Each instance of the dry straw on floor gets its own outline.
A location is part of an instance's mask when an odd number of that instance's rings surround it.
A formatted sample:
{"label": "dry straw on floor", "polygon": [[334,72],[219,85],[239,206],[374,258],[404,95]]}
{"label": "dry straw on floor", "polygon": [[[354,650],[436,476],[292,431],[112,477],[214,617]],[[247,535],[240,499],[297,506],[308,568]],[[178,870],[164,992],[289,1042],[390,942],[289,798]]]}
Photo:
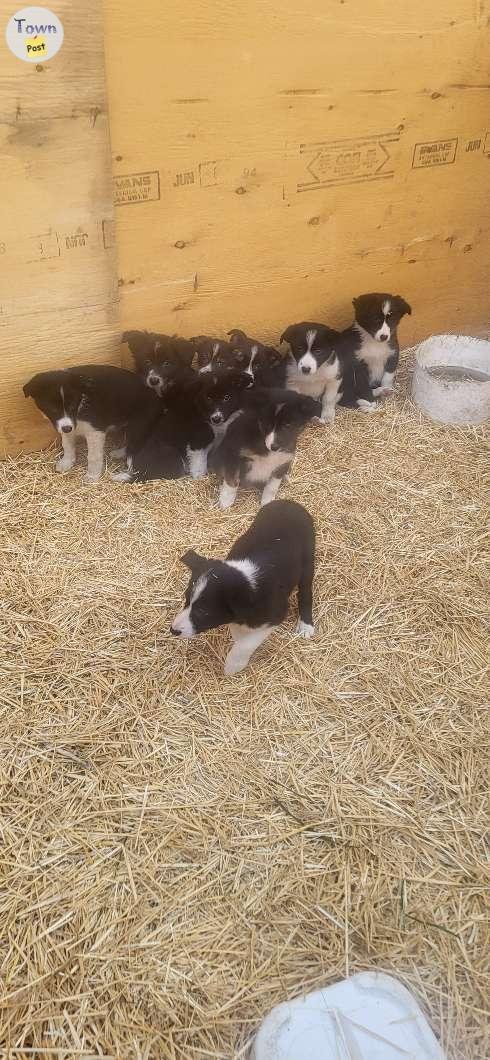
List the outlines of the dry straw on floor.
{"label": "dry straw on floor", "polygon": [[53,451],[3,463],[0,543],[3,563],[1,756],[0,1057],[116,1057],[125,1060],[191,1060],[245,1058],[255,1026],[276,1002],[363,969],[379,968],[396,975],[419,997],[451,1060],[489,1056],[485,1035],[487,875],[482,837],[488,824],[484,756],[487,733],[484,620],[488,603],[484,494],[485,449],[483,429],[451,429],[426,422],[400,397],[371,418],[341,411],[332,430],[308,429],[285,494],[304,502],[317,520],[316,638],[308,643],[291,638],[293,618],[265,645],[243,676],[224,679],[225,631],[180,644],[167,633],[187,576],[177,557],[189,547],[222,556],[258,508],[249,493],[227,514],[218,513],[213,481],[120,486],[106,478],[94,488],[82,484],[80,471],[61,479],[53,473]]}

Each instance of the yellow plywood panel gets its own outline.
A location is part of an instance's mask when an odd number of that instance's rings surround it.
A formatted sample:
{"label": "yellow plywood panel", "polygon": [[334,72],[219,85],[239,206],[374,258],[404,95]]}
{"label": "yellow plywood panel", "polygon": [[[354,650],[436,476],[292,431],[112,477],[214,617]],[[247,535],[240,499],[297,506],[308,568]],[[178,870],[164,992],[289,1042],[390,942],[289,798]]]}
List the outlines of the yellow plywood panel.
{"label": "yellow plywood panel", "polygon": [[490,165],[487,0],[451,0],[395,5],[389,0],[306,0],[302,5],[251,0],[246,6],[190,0],[163,6],[158,0],[126,5],[106,0],[106,45],[122,319],[125,327],[147,327],[190,335],[201,331],[222,332],[235,325],[275,339],[289,321],[312,317],[346,325],[351,318],[351,296],[375,289],[399,291],[413,304],[414,314],[403,326],[402,341],[408,342],[439,329],[483,332],[487,329],[488,214],[485,194]]}
{"label": "yellow plywood panel", "polygon": [[0,78],[0,147],[1,169],[0,225],[0,453],[34,449],[52,436],[31,402],[24,399],[21,386],[35,371],[77,363],[118,358],[118,306],[108,124],[105,88],[102,11],[99,0],[88,0],[82,7],[65,0],[56,3],[56,12],[64,26],[64,43],[58,54],[47,63],[29,64],[19,60],[4,46],[4,27],[17,8],[0,0],[1,55]]}

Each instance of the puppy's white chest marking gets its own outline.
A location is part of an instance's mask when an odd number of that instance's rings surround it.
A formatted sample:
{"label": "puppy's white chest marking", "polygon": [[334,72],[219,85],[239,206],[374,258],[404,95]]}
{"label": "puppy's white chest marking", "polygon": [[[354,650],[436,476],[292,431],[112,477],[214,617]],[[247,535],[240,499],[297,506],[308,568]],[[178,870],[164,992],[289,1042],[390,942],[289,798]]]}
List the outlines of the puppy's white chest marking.
{"label": "puppy's white chest marking", "polygon": [[360,348],[356,353],[357,360],[362,360],[368,365],[369,383],[379,382],[382,378],[386,361],[393,351],[389,345],[380,343],[366,333],[362,333],[362,343]]}
{"label": "puppy's white chest marking", "polygon": [[268,482],[278,468],[289,462],[292,458],[292,454],[284,451],[277,451],[261,455],[250,454],[251,465],[246,473],[244,481],[249,484],[258,483],[264,483]]}
{"label": "puppy's white chest marking", "polygon": [[315,373],[306,375],[298,371],[297,365],[295,360],[292,358],[288,361],[287,370],[287,388],[310,397],[318,399],[328,390],[332,389],[337,385],[338,371],[338,362],[336,358],[321,365]]}

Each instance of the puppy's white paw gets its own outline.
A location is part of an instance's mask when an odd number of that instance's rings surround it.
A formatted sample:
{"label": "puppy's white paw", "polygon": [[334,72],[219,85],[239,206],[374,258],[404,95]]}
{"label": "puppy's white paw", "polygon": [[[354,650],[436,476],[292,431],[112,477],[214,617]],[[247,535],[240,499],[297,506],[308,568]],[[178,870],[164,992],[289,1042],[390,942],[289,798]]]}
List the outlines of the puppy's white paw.
{"label": "puppy's white paw", "polygon": [[361,413],[368,414],[374,413],[379,410],[380,406],[378,402],[371,402],[367,400],[363,399],[358,399],[357,402],[358,409]]}
{"label": "puppy's white paw", "polygon": [[296,626],[295,634],[305,639],[309,639],[313,636],[315,632],[315,628],[313,625],[306,623],[301,619],[299,619]]}
{"label": "puppy's white paw", "polygon": [[219,496],[219,505],[222,510],[227,510],[232,506],[236,498],[238,488],[229,486],[226,482],[221,485]]}
{"label": "puppy's white paw", "polygon": [[98,482],[102,478],[102,473],[95,473],[87,472],[83,478],[83,482],[92,484]]}
{"label": "puppy's white paw", "polygon": [[312,417],[311,421],[314,425],[325,426],[330,424],[334,422],[334,416],[326,416],[322,415],[321,417]]}
{"label": "puppy's white paw", "polygon": [[242,671],[247,665],[249,660],[248,658],[244,659],[233,655],[233,651],[230,651],[226,657],[224,667],[224,672],[225,676],[232,676]]}
{"label": "puppy's white paw", "polygon": [[127,482],[132,481],[132,475],[130,471],[126,470],[127,471],[116,472],[111,475],[111,480],[119,482]]}
{"label": "puppy's white paw", "polygon": [[75,466],[76,460],[62,456],[56,463],[55,468],[56,472],[62,474],[67,472]]}

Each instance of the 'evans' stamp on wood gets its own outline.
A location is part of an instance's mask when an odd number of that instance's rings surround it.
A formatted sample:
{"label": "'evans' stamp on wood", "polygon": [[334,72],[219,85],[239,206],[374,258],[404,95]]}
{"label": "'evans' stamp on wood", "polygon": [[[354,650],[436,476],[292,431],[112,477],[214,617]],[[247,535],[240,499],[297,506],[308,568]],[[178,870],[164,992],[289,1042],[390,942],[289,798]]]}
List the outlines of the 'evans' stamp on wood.
{"label": "'evans' stamp on wood", "polygon": [[142,173],[113,177],[114,199],[114,205],[119,206],[134,203],[141,203],[160,200],[160,180],[158,171],[151,171]]}
{"label": "'evans' stamp on wood", "polygon": [[412,169],[430,167],[453,164],[455,162],[458,142],[458,138],[435,141],[416,144],[414,150],[412,165]]}

